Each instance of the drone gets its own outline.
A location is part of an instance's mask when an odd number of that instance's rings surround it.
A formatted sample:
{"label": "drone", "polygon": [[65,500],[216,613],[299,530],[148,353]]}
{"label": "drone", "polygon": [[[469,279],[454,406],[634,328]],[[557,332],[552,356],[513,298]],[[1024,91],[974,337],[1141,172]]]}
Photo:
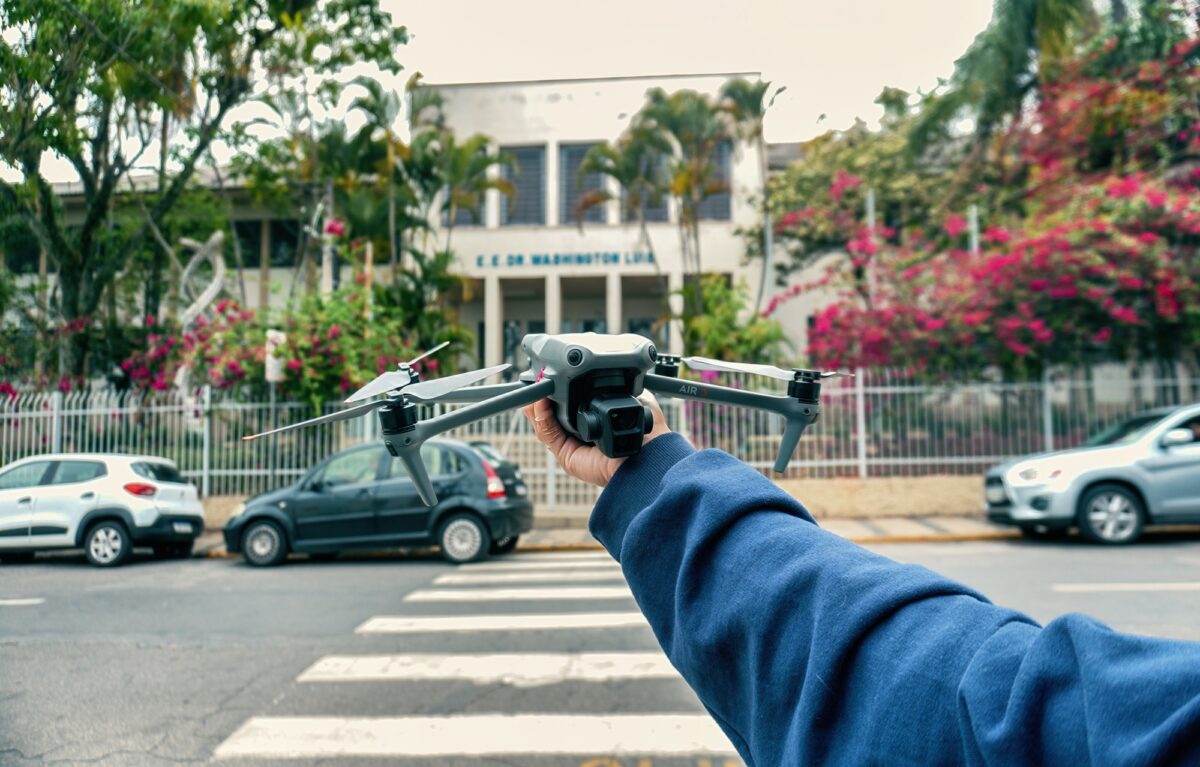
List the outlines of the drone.
{"label": "drone", "polygon": [[[651,340],[636,334],[601,334],[590,332],[553,335],[540,333],[526,335],[521,344],[531,363],[514,383],[475,385],[511,367],[508,363],[422,382],[416,364],[448,345],[444,343],[382,374],[351,395],[345,402],[358,403],[344,410],[246,437],[245,441],[296,429],[355,418],[377,410],[386,449],[405,465],[425,506],[435,506],[438,498],[420,455],[421,446],[430,438],[477,420],[548,398],[553,403],[555,417],[565,431],[611,458],[637,454],[654,421],[651,409],[637,398],[643,391],[674,398],[717,403],[772,412],[784,418],[786,424],[773,470],[784,472],[804,430],[818,418],[821,383],[826,378],[850,374],[775,367],[767,364],[733,363],[702,357],[660,354]],[[768,394],[678,378],[682,364],[693,370],[750,373],[788,382],[786,394]],[[419,402],[473,403],[422,421]]]}

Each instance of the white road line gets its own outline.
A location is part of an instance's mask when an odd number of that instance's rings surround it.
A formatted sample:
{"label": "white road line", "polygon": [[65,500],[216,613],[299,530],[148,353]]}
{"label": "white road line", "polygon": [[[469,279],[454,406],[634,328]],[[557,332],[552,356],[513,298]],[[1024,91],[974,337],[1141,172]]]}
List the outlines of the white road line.
{"label": "white road line", "polygon": [[625,578],[620,570],[598,572],[578,571],[561,572],[555,571],[472,573],[451,573],[440,576],[433,581],[434,585],[479,585],[513,583],[556,583],[579,582],[610,582],[625,583]]}
{"label": "white road line", "polygon": [[43,598],[12,598],[8,599],[0,599],[0,607],[6,607],[33,606],[43,604],[46,600]]}
{"label": "white road line", "polygon": [[463,602],[579,600],[632,599],[632,594],[626,586],[611,587],[508,588],[427,589],[414,591],[404,597],[403,602]]}
{"label": "white road line", "polygon": [[620,571],[619,563],[611,561],[605,562],[601,561],[567,562],[556,561],[550,562],[520,562],[484,563],[459,566],[456,571],[465,573],[506,572],[552,570],[575,570]]}
{"label": "white road line", "polygon": [[346,757],[443,757],[466,756],[602,754],[613,757],[632,755],[684,756],[733,753],[730,743],[708,715],[496,715],[433,717],[252,717],[215,750],[215,758],[285,758],[304,759]]}
{"label": "white road line", "polygon": [[1052,590],[1056,592],[1069,593],[1145,592],[1165,592],[1200,591],[1200,582],[1128,582],[1124,583],[1074,583],[1052,584]]}
{"label": "white road line", "polygon": [[357,634],[403,634],[502,631],[528,631],[641,627],[649,625],[643,615],[637,612],[606,612],[601,613],[510,614],[506,615],[406,616],[378,616],[370,618],[356,629]]}
{"label": "white road line", "polygon": [[662,652],[619,652],[615,653],[507,653],[447,655],[437,654],[325,656],[298,677],[298,682],[337,682],[443,680],[468,681],[479,685],[502,684],[518,687],[534,687],[570,681],[599,682],[636,679],[671,679],[680,677]]}
{"label": "white road line", "polygon": [[541,562],[558,561],[591,561],[614,562],[612,556],[605,551],[599,550],[597,551],[539,553],[535,552],[514,554],[505,556],[502,561],[537,561]]}

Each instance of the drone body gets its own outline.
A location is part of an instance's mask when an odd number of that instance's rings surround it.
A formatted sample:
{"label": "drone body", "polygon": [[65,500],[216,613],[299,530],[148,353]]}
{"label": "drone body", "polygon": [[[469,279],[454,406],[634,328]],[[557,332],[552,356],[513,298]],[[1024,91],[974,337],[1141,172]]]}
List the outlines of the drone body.
{"label": "drone body", "polygon": [[[583,333],[554,335],[530,334],[521,343],[531,362],[517,383],[471,386],[509,367],[504,365],[422,382],[413,369],[416,360],[401,364],[398,371],[385,372],[346,400],[350,403],[387,393],[386,398],[370,400],[340,412],[244,438],[249,439],[320,423],[348,419],[377,409],[388,452],[404,463],[424,503],[434,506],[437,496],[419,453],[425,440],[471,422],[547,398],[553,402],[555,416],[565,431],[612,458],[636,454],[652,425],[652,410],[636,398],[645,390],[665,396],[764,410],[784,417],[786,424],[774,470],[784,471],[804,429],[818,418],[821,379],[836,374],[797,369],[787,370],[768,365],[723,362],[700,357],[678,357],[659,354],[650,340],[634,334],[614,335]],[[676,378],[682,363],[694,369],[752,373],[788,381],[787,395],[761,393]],[[422,422],[416,400],[474,403]]]}

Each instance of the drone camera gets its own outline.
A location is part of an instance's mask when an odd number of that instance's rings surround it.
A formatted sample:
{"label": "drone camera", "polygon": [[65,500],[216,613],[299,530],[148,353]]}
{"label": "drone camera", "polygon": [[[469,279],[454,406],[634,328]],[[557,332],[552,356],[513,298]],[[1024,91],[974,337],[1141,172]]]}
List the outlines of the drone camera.
{"label": "drone camera", "polygon": [[583,440],[594,443],[607,457],[618,457],[633,455],[640,449],[644,436],[652,428],[653,418],[649,408],[634,397],[623,395],[596,397],[577,413],[576,426]]}

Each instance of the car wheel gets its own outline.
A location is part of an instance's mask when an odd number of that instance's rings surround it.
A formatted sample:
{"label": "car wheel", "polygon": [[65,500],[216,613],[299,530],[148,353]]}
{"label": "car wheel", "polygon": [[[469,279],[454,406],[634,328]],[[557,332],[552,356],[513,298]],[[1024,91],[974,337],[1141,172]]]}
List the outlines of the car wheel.
{"label": "car wheel", "polygon": [[193,552],[194,542],[189,540],[188,542],[159,545],[154,547],[155,556],[161,559],[181,559],[190,558]]}
{"label": "car wheel", "polygon": [[1125,486],[1114,484],[1100,484],[1088,491],[1081,499],[1078,512],[1078,522],[1082,535],[1089,541],[1110,545],[1131,543],[1141,536],[1144,526],[1144,509],[1138,496]]}
{"label": "car wheel", "polygon": [[9,564],[26,564],[34,561],[35,557],[35,552],[10,552],[0,554],[0,563]]}
{"label": "car wheel", "polygon": [[490,551],[491,554],[506,554],[512,552],[515,548],[519,539],[519,535],[511,535],[497,540],[491,544]]}
{"label": "car wheel", "polygon": [[261,567],[278,565],[285,560],[288,552],[287,543],[282,530],[277,524],[269,521],[252,522],[243,535],[242,542],[242,551],[245,559],[248,564]]}
{"label": "car wheel", "polygon": [[118,521],[103,521],[90,528],[84,540],[84,547],[87,560],[93,565],[101,567],[116,567],[126,562],[133,551],[132,541],[124,524]]}
{"label": "car wheel", "polygon": [[487,557],[491,545],[489,533],[479,519],[469,514],[455,514],[445,521],[441,528],[438,540],[444,558],[452,563],[458,564],[479,561]]}

